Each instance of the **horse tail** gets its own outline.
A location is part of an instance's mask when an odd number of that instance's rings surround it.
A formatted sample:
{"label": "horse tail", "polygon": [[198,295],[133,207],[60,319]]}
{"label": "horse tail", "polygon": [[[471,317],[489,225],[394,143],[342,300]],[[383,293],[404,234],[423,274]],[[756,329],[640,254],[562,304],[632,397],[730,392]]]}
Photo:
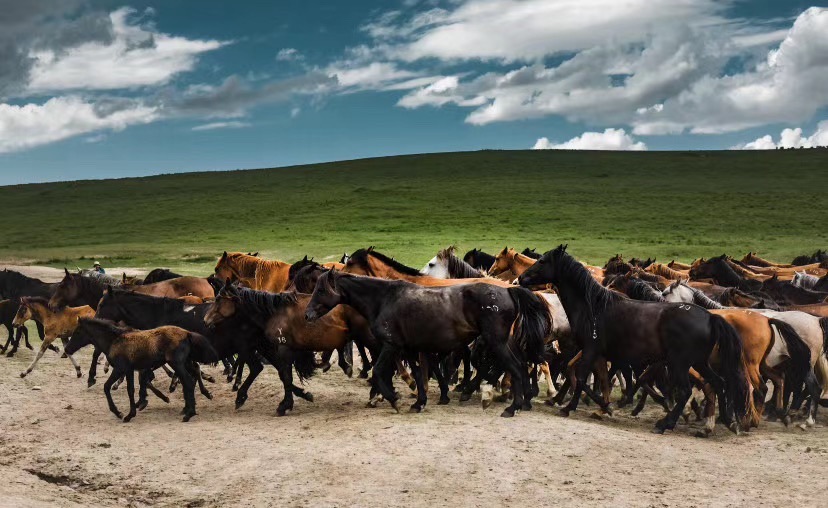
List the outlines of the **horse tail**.
{"label": "horse tail", "polygon": [[823,352],[827,358],[828,356],[828,317],[824,317],[819,320],[820,326],[823,332]]}
{"label": "horse tail", "polygon": [[316,359],[313,351],[296,350],[292,351],[293,357],[293,365],[297,373],[299,380],[303,383],[315,374],[316,370]]}
{"label": "horse tail", "polygon": [[798,393],[802,388],[808,373],[811,369],[811,358],[810,349],[797,332],[788,323],[775,319],[769,319],[770,323],[779,331],[786,344],[790,358],[790,362],[786,369],[786,386],[790,386],[793,393]]}
{"label": "horse tail", "polygon": [[188,340],[190,347],[190,358],[195,361],[200,363],[207,364],[215,363],[221,360],[217,352],[208,338],[200,334],[191,331],[188,336]]}
{"label": "horse tail", "polygon": [[508,291],[516,307],[517,314],[514,324],[514,329],[510,346],[515,343],[527,356],[527,360],[532,363],[540,363],[544,362],[545,342],[546,338],[551,334],[552,326],[552,321],[548,306],[545,300],[525,288],[517,287],[509,287]]}
{"label": "horse tail", "polygon": [[712,315],[712,339],[718,344],[721,360],[721,368],[726,385],[726,399],[733,404],[738,422],[744,422],[757,416],[751,400],[747,374],[744,363],[741,338],[738,332],[723,318],[717,315]]}

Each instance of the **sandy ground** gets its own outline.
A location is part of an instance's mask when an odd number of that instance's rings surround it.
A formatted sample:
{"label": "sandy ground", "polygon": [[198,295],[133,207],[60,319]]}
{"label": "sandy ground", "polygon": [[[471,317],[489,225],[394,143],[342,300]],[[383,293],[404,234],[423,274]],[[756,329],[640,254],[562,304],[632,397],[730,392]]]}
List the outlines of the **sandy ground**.
{"label": "sandy ground", "polygon": [[[425,506],[450,503],[455,506],[610,506],[828,506],[828,430],[828,414],[823,410],[815,429],[784,428],[780,423],[764,423],[758,430],[736,437],[720,426],[708,440],[691,437],[697,428],[694,422],[662,436],[649,432],[662,411],[651,405],[640,418],[631,418],[626,408],[607,421],[594,421],[585,406],[566,420],[536,399],[535,409],[508,420],[499,417],[502,403],[482,411],[478,397],[461,406],[453,393],[450,406],[437,406],[434,386],[429,406],[423,414],[394,414],[386,404],[376,409],[364,408],[368,390],[363,380],[346,378],[337,368],[313,378],[307,387],[315,396],[314,404],[297,399],[295,411],[284,419],[273,416],[283,390],[274,369],[268,366],[253,386],[247,404],[236,412],[233,393],[225,383],[210,385],[215,397],[211,402],[198,395],[198,415],[189,423],[179,422],[183,403],[179,389],[168,406],[150,395],[150,407],[126,425],[109,413],[102,391],[103,374],[99,371],[99,384],[87,390],[85,379],[76,379],[69,361],[49,351],[29,378],[17,377],[32,359],[32,352],[22,348],[15,358],[0,357],[0,506],[271,506]],[[60,270],[27,267],[25,272],[50,280],[60,279]],[[116,404],[125,412],[129,408],[124,387],[115,392]],[[86,372],[91,350],[78,353]],[[168,384],[160,373],[158,386]],[[218,378],[218,369],[206,368]]]}
{"label": "sandy ground", "polygon": [[[637,420],[621,409],[611,420],[593,421],[587,408],[566,419],[536,402],[535,409],[508,420],[498,417],[502,404],[482,411],[478,398],[460,406],[455,393],[450,406],[429,405],[423,414],[394,414],[387,405],[372,410],[364,407],[368,391],[363,380],[346,378],[338,369],[311,379],[308,388],[316,397],[314,404],[299,400],[293,413],[281,419],[274,416],[281,390],[275,371],[268,366],[251,390],[248,404],[236,412],[229,384],[211,385],[215,400],[198,397],[198,415],[190,423],[180,423],[181,395],[176,391],[169,406],[151,396],[149,408],[125,425],[108,412],[100,383],[87,390],[85,379],[76,379],[69,361],[50,351],[27,379],[17,378],[33,355],[23,348],[15,358],[0,357],[0,506],[223,506],[231,504],[262,506],[425,506],[449,502],[456,506],[520,505],[721,506],[826,506],[828,432],[822,426],[805,431],[773,422],[738,438],[721,427],[708,440],[691,437],[696,427],[681,424],[676,431],[662,436],[649,432],[660,411],[652,406]],[[125,412],[129,405],[123,387],[115,393],[116,404]],[[78,357],[88,364],[89,351],[82,351]]]}

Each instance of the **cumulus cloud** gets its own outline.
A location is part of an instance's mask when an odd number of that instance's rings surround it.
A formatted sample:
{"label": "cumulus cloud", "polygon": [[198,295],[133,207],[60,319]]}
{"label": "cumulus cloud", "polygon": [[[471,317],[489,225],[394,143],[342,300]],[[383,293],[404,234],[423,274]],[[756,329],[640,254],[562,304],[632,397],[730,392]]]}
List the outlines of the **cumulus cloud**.
{"label": "cumulus cloud", "polygon": [[283,48],[277,53],[276,58],[277,61],[296,61],[303,60],[304,56],[295,48]]}
{"label": "cumulus cloud", "polygon": [[556,143],[552,142],[546,137],[539,138],[532,149],[588,150],[629,151],[644,151],[648,149],[644,142],[637,141],[622,129],[607,128],[604,132],[586,132],[563,143]]}
{"label": "cumulus cloud", "polygon": [[192,70],[201,54],[221,47],[227,43],[215,40],[194,40],[160,33],[129,22],[135,11],[127,7],[111,12],[110,17],[113,39],[107,42],[99,41],[88,42],[59,51],[52,49],[32,51],[29,56],[33,60],[28,87],[30,92],[39,93],[69,90],[111,90],[165,84],[178,74]]}
{"label": "cumulus cloud", "polygon": [[770,150],[778,148],[805,148],[828,147],[828,121],[824,121],[819,123],[814,133],[808,137],[803,137],[803,128],[786,128],[781,132],[778,143],[774,141],[771,135],[765,135],[753,141],[731,147],[731,149],[742,150]]}
{"label": "cumulus cloud", "polygon": [[147,106],[139,102],[118,100],[101,107],[77,97],[55,97],[42,104],[28,104],[21,106],[0,104],[0,153],[18,151],[88,133],[103,130],[120,131],[131,125],[150,123],[160,116],[157,108]]}

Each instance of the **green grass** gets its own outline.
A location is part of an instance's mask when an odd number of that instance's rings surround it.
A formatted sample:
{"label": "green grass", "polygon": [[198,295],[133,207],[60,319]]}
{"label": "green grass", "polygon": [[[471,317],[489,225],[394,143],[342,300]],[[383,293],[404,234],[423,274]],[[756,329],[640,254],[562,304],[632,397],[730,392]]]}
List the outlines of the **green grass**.
{"label": "green grass", "polygon": [[477,246],[493,253],[505,245],[546,249],[568,241],[572,253],[585,260],[601,263],[614,253],[682,260],[728,252],[738,256],[751,249],[772,259],[787,261],[796,255],[828,246],[828,150],[759,152],[662,152],[636,153],[540,151],[488,151],[392,157],[263,170],[169,175],[144,178],[0,187],[4,214],[0,260],[61,266],[89,266],[93,257],[107,265],[168,266],[191,274],[208,272],[222,250],[259,251],[266,257],[293,260],[307,254],[329,261],[368,244],[408,264],[420,267],[440,248],[455,243],[463,250]]}

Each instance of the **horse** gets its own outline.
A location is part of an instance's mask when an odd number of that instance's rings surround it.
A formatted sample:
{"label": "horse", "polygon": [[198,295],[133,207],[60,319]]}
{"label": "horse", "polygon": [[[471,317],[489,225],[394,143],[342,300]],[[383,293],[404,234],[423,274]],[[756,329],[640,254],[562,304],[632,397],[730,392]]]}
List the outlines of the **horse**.
{"label": "horse", "polygon": [[533,259],[538,259],[540,258],[542,254],[537,252],[535,248],[531,248],[531,249],[527,247],[520,253],[523,255],[529,257]]}
{"label": "horse", "polygon": [[676,270],[660,263],[652,263],[644,269],[647,272],[655,274],[671,280],[689,280],[689,272],[687,271]]}
{"label": "horse", "polygon": [[488,270],[488,275],[493,276],[497,276],[504,272],[509,271],[516,277],[523,273],[524,271],[535,263],[536,259],[517,252],[516,250],[506,247],[498,253],[493,263]]}
{"label": "horse", "polygon": [[[40,297],[23,297],[13,323],[17,327],[24,327],[27,320],[33,320],[42,324],[44,328],[45,334],[42,344],[36,356],[26,370],[19,374],[22,379],[31,372],[55,339],[61,338],[64,344],[64,353],[66,348],[66,343],[77,328],[79,319],[93,317],[95,312],[91,307],[87,305],[76,307],[65,307],[57,311],[51,309],[47,299]],[[75,369],[78,379],[82,376],[80,366],[71,353],[66,353]]]}
{"label": "horse", "polygon": [[[65,276],[57,285],[49,301],[50,308],[58,308],[68,305],[88,305],[94,309],[100,300],[107,285],[95,279],[71,273],[65,269]],[[138,293],[152,296],[174,298],[191,295],[204,299],[213,298],[215,293],[210,283],[205,279],[197,277],[185,276],[156,283],[121,287]]]}
{"label": "horse", "polygon": [[[413,354],[424,353],[447,354],[467,346],[480,336],[501,366],[510,373],[515,386],[513,403],[500,416],[511,417],[519,410],[531,408],[531,401],[523,399],[527,386],[526,362],[539,363],[543,362],[544,342],[551,331],[551,321],[546,303],[528,290],[515,287],[504,288],[488,284],[466,284],[458,286],[428,288],[405,281],[390,281],[369,277],[361,277],[332,271],[321,275],[304,316],[310,321],[318,320],[341,304],[350,306],[367,319],[374,335],[383,344],[375,366],[375,376],[382,394],[398,412],[398,399],[390,384],[392,362],[399,353]],[[423,377],[415,370],[418,392],[418,400],[410,407],[413,412],[421,412],[427,401]]]}
{"label": "horse", "polygon": [[305,310],[312,296],[296,293],[270,293],[237,287],[228,280],[204,316],[206,326],[217,326],[229,319],[234,317],[258,329],[276,352],[274,360],[284,387],[284,397],[277,407],[277,416],[283,416],[294,408],[293,393],[297,394],[312,402],[312,396],[303,392],[293,384],[293,364],[301,382],[312,376],[315,370],[314,352],[338,349],[353,339],[370,347],[376,344],[365,320],[349,306],[341,306],[324,319],[314,323],[305,322]]}
{"label": "horse", "polygon": [[[225,365],[225,372],[229,373],[231,369],[226,359],[238,353],[238,362],[248,364],[251,371],[261,371],[262,367],[253,350],[259,339],[255,329],[245,327],[243,323],[236,323],[210,330],[204,323],[204,317],[210,305],[203,303],[192,305],[177,299],[150,296],[116,288],[106,288],[95,312],[95,318],[124,324],[133,328],[145,330],[165,326],[176,326],[206,337]],[[212,397],[205,387],[199,374],[197,379],[201,393],[210,400]],[[95,372],[90,370],[88,385],[93,386]],[[237,395],[237,401],[247,398],[246,391]],[[93,358],[92,366],[98,362]]]}
{"label": "horse", "polygon": [[476,248],[469,251],[464,255],[463,260],[473,267],[479,270],[488,270],[492,265],[495,259],[495,257]]}
{"label": "horse", "polygon": [[450,279],[441,279],[421,274],[419,270],[407,266],[374,250],[372,247],[355,251],[351,256],[342,272],[358,275],[365,275],[387,279],[398,280],[403,280],[427,287],[437,287],[468,284],[479,282],[502,287],[512,286],[508,282],[482,275],[476,278]]}
{"label": "horse", "polygon": [[828,292],[828,276],[819,277],[802,272],[796,272],[791,282],[792,285],[800,288],[823,292]]}
{"label": "horse", "polygon": [[828,302],[828,292],[823,292],[797,287],[787,282],[781,280],[775,275],[763,282],[761,290],[772,297],[775,301],[783,305],[802,305],[824,303]]}
{"label": "horse", "polygon": [[440,279],[452,279],[479,278],[485,275],[481,271],[475,268],[455,255],[456,246],[450,246],[439,251],[436,256],[427,263],[420,272],[421,274]]}
{"label": "horse", "polygon": [[[7,328],[8,336],[5,344],[0,348],[0,352],[5,353],[7,357],[12,357],[16,352],[22,336],[25,340],[25,344],[28,349],[33,349],[29,341],[29,332],[27,327],[14,327],[14,319],[20,306],[20,297],[15,297],[7,300],[0,301],[0,323]],[[42,324],[36,321],[35,323],[39,335],[42,341],[44,335],[44,329]],[[11,343],[12,349],[6,352]],[[53,349],[57,349],[52,346]]]}
{"label": "horse", "polygon": [[760,281],[745,278],[738,274],[727,261],[725,255],[713,258],[707,261],[701,260],[697,260],[690,268],[689,273],[691,280],[708,279],[721,286],[730,287],[736,287],[744,291],[753,291],[761,289],[762,285]]}
{"label": "horse", "polygon": [[53,291],[56,285],[52,283],[48,283],[36,278],[29,277],[19,272],[13,270],[3,269],[0,273],[0,299],[8,299],[17,297],[28,296],[44,297],[48,298]]}
{"label": "horse", "polygon": [[289,284],[291,264],[278,260],[267,260],[254,256],[238,252],[229,253],[225,250],[214,268],[215,276],[223,281],[227,279],[238,280],[251,289],[277,293],[285,290]]}
{"label": "horse", "polygon": [[820,263],[828,260],[828,251],[819,249],[810,255],[806,255],[798,256],[792,260],[791,264],[794,266],[799,267],[810,264],[816,263]]}
{"label": "horse", "polygon": [[183,275],[175,273],[168,269],[164,268],[156,268],[149,272],[143,281],[143,284],[151,284],[168,280],[182,277]]}
{"label": "horse", "polygon": [[782,264],[766,260],[760,257],[753,252],[749,252],[741,259],[741,263],[743,263],[746,265],[758,267],[769,267],[790,268],[795,265],[789,264]]}
{"label": "horse", "polygon": [[[79,349],[90,344],[105,354],[112,368],[112,373],[104,384],[104,390],[110,411],[125,422],[129,422],[137,413],[134,391],[134,372],[152,370],[156,369],[166,364],[170,364],[182,383],[185,402],[183,421],[187,422],[197,414],[194,393],[194,376],[198,374],[192,370],[192,362],[211,363],[218,361],[218,356],[206,338],[199,334],[173,326],[165,326],[149,330],[140,331],[118,326],[111,322],[92,318],[82,318],[65,349],[70,356]],[[123,416],[113,402],[111,394],[111,386],[122,377],[126,377],[130,408],[127,415]],[[141,377],[140,383],[145,384],[145,378]],[[150,384],[150,389],[155,390]]]}
{"label": "horse", "polygon": [[[661,433],[674,427],[692,393],[688,375],[691,366],[715,388],[721,399],[733,405],[737,419],[731,427],[738,432],[738,422],[746,421],[749,401],[749,391],[742,361],[742,344],[737,332],[722,318],[694,305],[630,300],[603,287],[594,280],[584,266],[567,253],[565,244],[542,255],[536,264],[518,278],[521,286],[551,283],[555,285],[569,320],[575,340],[582,348],[582,357],[577,369],[575,392],[569,404],[561,413],[566,416],[577,407],[582,390],[604,409],[608,410],[606,402],[598,397],[586,383],[586,378],[598,357],[639,368],[658,362],[666,362],[671,384],[678,394],[674,408],[656,423],[655,431]],[[708,365],[712,350],[717,344],[719,348],[724,379]]]}

